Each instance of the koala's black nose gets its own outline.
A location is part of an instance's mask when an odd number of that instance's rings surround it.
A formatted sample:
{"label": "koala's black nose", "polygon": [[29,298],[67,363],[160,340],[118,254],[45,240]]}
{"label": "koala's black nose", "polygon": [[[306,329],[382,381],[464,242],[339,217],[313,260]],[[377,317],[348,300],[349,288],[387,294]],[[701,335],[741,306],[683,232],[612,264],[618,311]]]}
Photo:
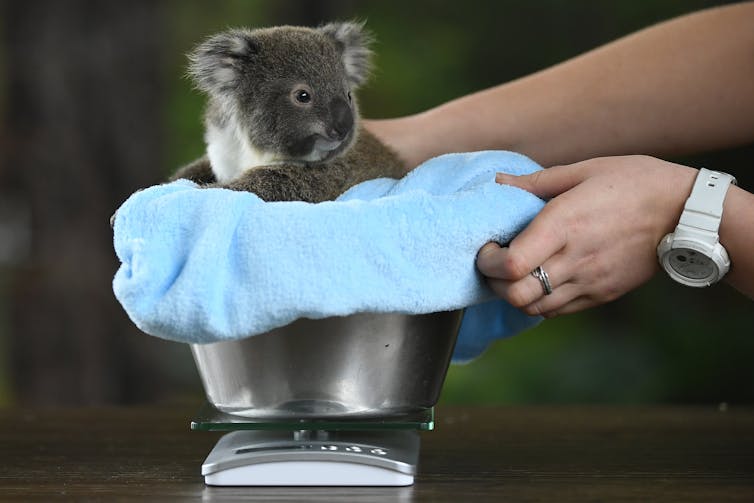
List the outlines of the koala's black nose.
{"label": "koala's black nose", "polygon": [[330,105],[330,112],[331,120],[327,132],[328,136],[336,140],[343,140],[350,132],[354,124],[354,118],[353,113],[348,103],[343,98],[334,98]]}

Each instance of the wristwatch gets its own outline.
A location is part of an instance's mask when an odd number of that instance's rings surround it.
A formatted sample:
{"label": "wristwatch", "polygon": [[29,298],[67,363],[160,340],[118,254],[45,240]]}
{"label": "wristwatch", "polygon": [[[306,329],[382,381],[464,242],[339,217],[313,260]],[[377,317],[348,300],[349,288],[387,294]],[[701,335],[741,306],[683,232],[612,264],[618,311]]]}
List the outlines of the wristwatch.
{"label": "wristwatch", "polygon": [[727,273],[730,267],[730,261],[726,250],[719,242],[718,232],[723,210],[723,203],[730,184],[736,184],[735,178],[731,175],[702,168],[698,174],[690,195],[686,202],[679,222],[674,232],[665,236],[657,247],[658,258],[662,266],[672,279],[684,285],[695,287],[705,287],[717,282]]}

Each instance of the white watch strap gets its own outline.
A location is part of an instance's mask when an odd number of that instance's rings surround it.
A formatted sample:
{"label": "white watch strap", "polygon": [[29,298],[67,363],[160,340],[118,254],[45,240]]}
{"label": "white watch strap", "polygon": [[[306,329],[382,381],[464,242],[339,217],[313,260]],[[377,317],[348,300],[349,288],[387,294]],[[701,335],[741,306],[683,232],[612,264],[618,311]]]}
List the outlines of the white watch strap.
{"label": "white watch strap", "polygon": [[701,168],[697,177],[680,219],[679,226],[686,226],[717,234],[723,210],[723,203],[730,184],[736,184],[735,178],[727,174]]}

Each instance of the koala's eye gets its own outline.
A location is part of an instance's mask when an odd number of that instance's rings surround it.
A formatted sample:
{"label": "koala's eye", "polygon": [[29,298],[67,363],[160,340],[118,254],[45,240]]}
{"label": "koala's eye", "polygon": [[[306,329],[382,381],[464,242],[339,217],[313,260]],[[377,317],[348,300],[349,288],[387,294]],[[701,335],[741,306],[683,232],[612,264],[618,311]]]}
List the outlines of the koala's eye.
{"label": "koala's eye", "polygon": [[305,104],[310,103],[312,98],[310,93],[306,90],[302,89],[295,91],[294,95],[296,100],[300,103]]}
{"label": "koala's eye", "polygon": [[350,102],[352,102],[352,96],[350,90],[347,95],[349,103]]}

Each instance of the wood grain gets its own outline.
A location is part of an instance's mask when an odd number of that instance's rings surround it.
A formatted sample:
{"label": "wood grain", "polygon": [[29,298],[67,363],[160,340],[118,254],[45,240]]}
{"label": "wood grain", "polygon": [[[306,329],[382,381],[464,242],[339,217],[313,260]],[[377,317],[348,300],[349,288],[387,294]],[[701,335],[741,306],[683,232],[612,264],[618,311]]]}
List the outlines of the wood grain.
{"label": "wood grain", "polygon": [[285,501],[360,502],[417,501],[449,502],[481,501],[754,501],[754,409],[731,407],[723,413],[714,407],[595,407],[573,406],[516,407],[446,407],[438,410],[436,431],[422,433],[422,453],[416,485],[404,488],[206,488],[199,473],[201,463],[221,434],[189,431],[189,423],[198,406],[0,411],[0,501],[94,500],[157,501]]}

